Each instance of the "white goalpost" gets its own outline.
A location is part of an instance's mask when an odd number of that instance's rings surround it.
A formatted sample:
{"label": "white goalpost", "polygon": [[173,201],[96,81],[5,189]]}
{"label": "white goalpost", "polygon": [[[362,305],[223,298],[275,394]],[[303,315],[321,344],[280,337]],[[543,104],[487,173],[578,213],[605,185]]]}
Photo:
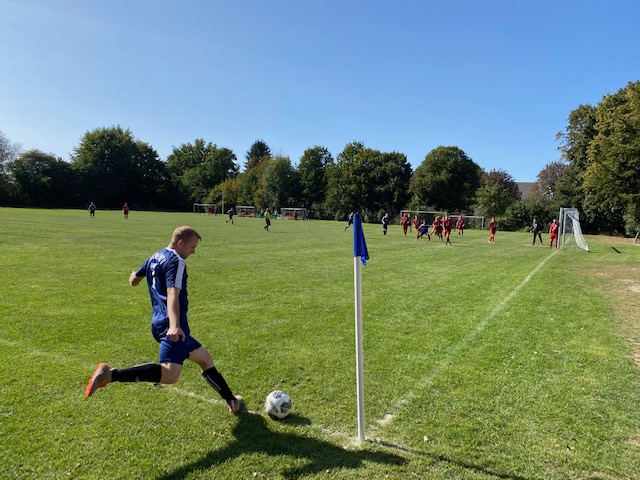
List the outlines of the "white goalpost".
{"label": "white goalpost", "polygon": [[285,219],[302,220],[308,220],[307,212],[306,208],[291,207],[287,208],[281,208],[281,218]]}
{"label": "white goalpost", "polygon": [[254,206],[237,206],[235,207],[236,213],[236,215],[240,217],[256,217],[256,207]]}
{"label": "white goalpost", "polygon": [[202,215],[207,214],[211,214],[216,213],[217,208],[216,204],[204,203],[194,203],[193,206],[193,213],[196,214],[200,214]]}
{"label": "white goalpost", "polygon": [[560,223],[559,228],[560,232],[558,240],[559,242],[559,247],[565,247],[569,248],[573,246],[577,246],[583,250],[590,251],[582,233],[579,218],[579,211],[574,208],[561,208],[559,217]]}

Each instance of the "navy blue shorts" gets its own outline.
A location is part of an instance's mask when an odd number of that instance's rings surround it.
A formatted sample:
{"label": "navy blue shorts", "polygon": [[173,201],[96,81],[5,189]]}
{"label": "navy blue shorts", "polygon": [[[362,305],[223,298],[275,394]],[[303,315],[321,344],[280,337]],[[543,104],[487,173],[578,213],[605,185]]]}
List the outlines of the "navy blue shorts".
{"label": "navy blue shorts", "polygon": [[186,340],[179,340],[175,342],[171,341],[166,335],[169,326],[158,324],[152,324],[152,333],[155,340],[160,344],[159,359],[159,363],[174,363],[182,365],[192,351],[196,350],[202,346],[197,340],[189,335],[187,335]]}

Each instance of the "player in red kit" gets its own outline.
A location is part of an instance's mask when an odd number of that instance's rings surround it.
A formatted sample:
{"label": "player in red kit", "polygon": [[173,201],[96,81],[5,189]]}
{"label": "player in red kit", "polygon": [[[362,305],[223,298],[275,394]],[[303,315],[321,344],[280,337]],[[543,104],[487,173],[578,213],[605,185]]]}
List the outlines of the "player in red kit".
{"label": "player in red kit", "polygon": [[550,245],[549,249],[553,248],[553,243],[555,238],[556,248],[558,248],[558,230],[559,226],[556,219],[553,219],[552,223],[550,225],[549,229]]}
{"label": "player in red kit", "polygon": [[497,228],[498,222],[494,219],[496,218],[492,217],[490,222],[489,225],[490,234],[489,243],[495,243],[495,234],[497,230]]}
{"label": "player in red kit", "polygon": [[465,225],[464,218],[463,220],[462,216],[459,216],[458,220],[457,218],[456,226],[458,234],[459,237],[463,236],[463,233]]}
{"label": "player in red kit", "polygon": [[407,231],[409,227],[410,222],[410,218],[408,214],[404,213],[403,212],[401,219],[401,224],[404,234],[405,238],[407,235]]}
{"label": "player in red kit", "polygon": [[451,245],[450,236],[451,231],[453,227],[453,222],[451,218],[450,218],[448,214],[446,214],[444,219],[442,222],[442,226],[444,231],[445,237],[445,245],[449,244],[450,245]]}
{"label": "player in red kit", "polygon": [[442,222],[439,216],[436,216],[432,224],[432,233],[442,240]]}

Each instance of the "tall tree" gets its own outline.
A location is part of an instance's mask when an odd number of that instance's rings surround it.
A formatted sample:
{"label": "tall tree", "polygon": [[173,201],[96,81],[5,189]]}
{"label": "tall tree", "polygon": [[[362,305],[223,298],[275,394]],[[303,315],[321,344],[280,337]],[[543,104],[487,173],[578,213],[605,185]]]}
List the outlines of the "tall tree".
{"label": "tall tree", "polygon": [[100,128],[85,133],[72,155],[72,166],[79,173],[83,187],[82,192],[85,201],[91,200],[106,206],[119,207],[124,201],[144,203],[152,203],[156,199],[143,198],[140,194],[150,195],[165,187],[162,183],[165,181],[164,164],[160,161],[157,153],[149,144],[136,140],[131,131],[118,127]]}
{"label": "tall tree", "polygon": [[70,164],[51,154],[46,154],[37,150],[30,150],[21,155],[8,166],[16,183],[21,200],[28,206],[67,207],[82,205],[82,199],[77,198],[77,185],[73,170]]}
{"label": "tall tree", "polygon": [[370,221],[378,221],[385,212],[392,214],[396,213],[405,206],[408,184],[411,174],[411,169],[406,160],[406,156],[395,152],[391,153],[383,153],[377,150],[366,148],[361,142],[352,142],[339,154],[335,168],[332,168],[328,184],[327,202],[337,218],[343,218],[351,211],[358,210]]}
{"label": "tall tree", "polygon": [[15,195],[15,186],[13,183],[8,170],[8,165],[16,159],[20,153],[21,147],[19,144],[13,142],[0,130],[0,202],[7,201]]}
{"label": "tall tree", "polygon": [[492,170],[483,175],[480,188],[476,191],[476,212],[491,217],[498,217],[504,214],[511,205],[520,200],[520,193],[517,184],[509,173],[503,170]]}
{"label": "tall tree", "polygon": [[256,205],[260,207],[270,207],[272,212],[276,212],[278,208],[297,206],[297,199],[299,196],[299,185],[297,172],[293,167],[288,157],[274,157],[267,165],[264,172],[264,205]]}
{"label": "tall tree", "polygon": [[267,144],[262,140],[256,140],[252,145],[245,155],[245,169],[249,170],[259,165],[262,161],[271,157],[271,151]]}
{"label": "tall tree", "polygon": [[640,203],[640,81],[628,85],[614,94],[606,96],[598,106],[596,112],[596,134],[588,148],[588,165],[584,171],[585,214],[603,228],[619,231],[633,232],[640,221],[637,207]]}
{"label": "tall tree", "polygon": [[229,148],[220,148],[211,142],[207,143],[202,139],[196,139],[193,144],[187,143],[173,148],[172,153],[168,156],[166,166],[172,181],[177,188],[185,202],[189,203],[205,201],[209,196],[212,189],[227,179],[235,177],[238,173],[237,158]]}
{"label": "tall tree", "polygon": [[556,200],[559,205],[582,209],[584,200],[583,185],[583,179],[584,173],[590,162],[588,155],[589,146],[596,134],[596,107],[587,104],[582,105],[570,112],[565,130],[556,134],[556,140],[560,143],[558,148],[561,153],[561,160],[567,163],[567,167],[563,172],[562,176],[557,183],[556,194]]}
{"label": "tall tree", "polygon": [[369,209],[371,202],[369,197],[370,191],[368,185],[373,167],[373,157],[376,153],[366,148],[362,142],[353,142],[346,145],[343,151],[338,155],[336,166],[329,178],[327,200],[338,219],[344,217],[351,211],[360,210],[362,214],[365,209]]}
{"label": "tall tree", "polygon": [[410,188],[413,198],[414,205],[452,212],[465,212],[471,209],[474,201],[475,192],[480,186],[482,169],[459,148],[454,146],[440,146],[428,153],[421,165],[417,167],[412,180]]}
{"label": "tall tree", "polygon": [[330,153],[325,147],[316,146],[306,150],[301,158],[297,169],[301,190],[302,201],[305,208],[309,209],[313,209],[320,205],[325,201],[330,169],[336,165]]}
{"label": "tall tree", "polygon": [[373,171],[371,180],[374,186],[376,196],[375,201],[379,208],[391,214],[396,214],[403,208],[405,208],[410,198],[409,185],[412,175],[412,170],[410,164],[408,163],[406,155],[396,152],[380,153],[377,159],[376,166]]}

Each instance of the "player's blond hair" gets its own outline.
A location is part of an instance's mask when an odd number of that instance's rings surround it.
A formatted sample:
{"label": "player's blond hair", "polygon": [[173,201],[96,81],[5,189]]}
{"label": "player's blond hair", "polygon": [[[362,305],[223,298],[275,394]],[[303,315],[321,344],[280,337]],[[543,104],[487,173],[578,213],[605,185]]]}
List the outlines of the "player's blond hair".
{"label": "player's blond hair", "polygon": [[198,237],[198,240],[202,240],[201,236],[196,230],[191,227],[187,226],[180,226],[175,229],[172,235],[171,244],[176,244],[180,240],[187,241],[194,237]]}

